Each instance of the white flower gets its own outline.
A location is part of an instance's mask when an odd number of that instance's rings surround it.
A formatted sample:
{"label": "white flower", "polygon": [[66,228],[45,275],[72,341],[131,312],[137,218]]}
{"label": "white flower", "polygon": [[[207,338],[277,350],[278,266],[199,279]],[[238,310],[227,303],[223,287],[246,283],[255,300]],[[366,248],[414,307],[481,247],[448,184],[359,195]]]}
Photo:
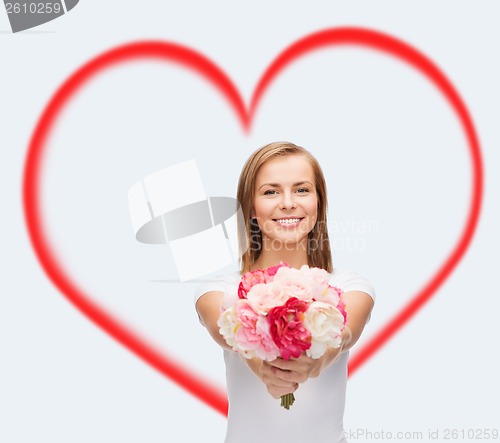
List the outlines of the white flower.
{"label": "white flower", "polygon": [[341,333],[344,326],[344,318],[340,311],[334,306],[328,303],[314,301],[309,307],[305,313],[304,324],[311,334],[311,346],[305,353],[312,358],[318,358],[322,356],[326,350],[327,346],[338,348],[341,344]]}
{"label": "white flower", "polygon": [[237,330],[240,325],[237,315],[236,311],[234,307],[230,307],[223,312],[219,317],[217,323],[219,327],[219,332],[224,338],[228,345],[230,346],[235,350],[236,345],[235,340],[235,335]]}

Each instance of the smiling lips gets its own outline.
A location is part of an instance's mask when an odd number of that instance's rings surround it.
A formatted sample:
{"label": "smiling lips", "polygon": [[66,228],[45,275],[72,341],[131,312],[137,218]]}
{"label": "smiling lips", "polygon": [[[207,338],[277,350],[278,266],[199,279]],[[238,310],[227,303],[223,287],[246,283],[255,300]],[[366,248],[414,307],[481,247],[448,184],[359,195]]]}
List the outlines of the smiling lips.
{"label": "smiling lips", "polygon": [[292,228],[297,226],[304,217],[300,218],[288,218],[272,219],[276,222],[281,226],[287,228]]}

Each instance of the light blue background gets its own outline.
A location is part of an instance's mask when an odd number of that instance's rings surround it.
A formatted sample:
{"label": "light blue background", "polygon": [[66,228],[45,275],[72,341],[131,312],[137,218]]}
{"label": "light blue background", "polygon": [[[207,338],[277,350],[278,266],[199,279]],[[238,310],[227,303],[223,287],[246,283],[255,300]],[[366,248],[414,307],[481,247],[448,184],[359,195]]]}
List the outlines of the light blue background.
{"label": "light blue background", "polygon": [[[239,4],[232,2],[85,1],[61,18],[24,33],[10,34],[7,16],[0,11],[0,180],[2,192],[2,226],[0,306],[0,442],[106,442],[223,441],[226,419],[199,402],[139,360],[76,311],[46,278],[29,244],[23,219],[20,195],[21,175],[29,138],[41,112],[58,86],[79,66],[106,49],[135,40],[160,39],[181,43],[205,54],[227,72],[247,102],[261,74],[282,49],[304,35],[328,27],[349,25],[373,28],[406,41],[433,59],[455,84],[470,109],[481,140],[486,167],[486,188],[481,222],[468,253],[432,300],[372,359],[349,380],[345,430],[422,432],[426,437],[428,430],[500,428],[497,351],[499,298],[495,283],[499,241],[498,180],[494,167],[499,164],[499,66],[496,60],[500,41],[497,19],[500,8],[495,2],[411,1],[308,2],[300,5],[282,1]],[[78,95],[60,121],[50,145],[43,192],[52,237],[74,278],[100,301],[156,343],[223,385],[224,373],[222,354],[196,319],[191,295],[196,283],[172,284],[155,281],[177,278],[168,249],[140,244],[133,239],[126,200],[127,189],[142,177],[168,165],[196,158],[208,195],[234,196],[238,173],[250,152],[271,140],[287,139],[307,147],[320,161],[327,176],[335,267],[355,269],[370,279],[377,290],[378,302],[359,346],[375,332],[419,288],[448,253],[462,229],[471,186],[467,147],[454,115],[429,83],[397,60],[360,48],[344,48],[314,52],[285,71],[264,97],[250,137],[243,136],[231,110],[205,82],[177,67],[152,61],[107,70]],[[359,232],[361,222],[371,226],[367,233]]]}

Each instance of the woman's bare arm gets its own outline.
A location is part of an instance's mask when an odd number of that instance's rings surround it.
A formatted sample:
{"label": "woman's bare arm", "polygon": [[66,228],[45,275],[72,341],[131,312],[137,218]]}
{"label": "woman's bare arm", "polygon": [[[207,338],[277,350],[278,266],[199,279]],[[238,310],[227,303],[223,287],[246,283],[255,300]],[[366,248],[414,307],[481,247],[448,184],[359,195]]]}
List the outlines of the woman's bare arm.
{"label": "woman's bare arm", "polygon": [[360,291],[350,291],[343,294],[342,299],[345,305],[345,309],[347,314],[347,321],[346,325],[349,329],[351,334],[351,338],[346,338],[346,340],[342,347],[342,352],[344,352],[351,348],[359,339],[369,318],[374,305],[373,298],[367,293]]}
{"label": "woman's bare arm", "polygon": [[217,344],[219,344],[222,348],[230,350],[231,348],[227,343],[224,338],[219,332],[219,328],[217,321],[221,313],[221,309],[224,293],[221,291],[211,291],[202,295],[197,301],[195,306],[198,314],[203,324]]}

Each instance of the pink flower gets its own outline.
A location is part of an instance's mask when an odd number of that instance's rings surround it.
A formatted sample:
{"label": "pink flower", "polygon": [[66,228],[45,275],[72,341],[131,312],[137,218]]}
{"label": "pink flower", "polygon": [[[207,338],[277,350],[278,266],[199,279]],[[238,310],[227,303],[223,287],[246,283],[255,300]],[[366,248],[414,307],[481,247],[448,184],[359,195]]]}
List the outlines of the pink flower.
{"label": "pink flower", "polygon": [[255,356],[267,360],[274,360],[280,354],[279,350],[272,339],[268,323],[263,316],[258,315],[251,307],[247,300],[240,300],[235,306],[236,316],[239,322],[239,326],[236,331],[235,338],[238,346],[238,350],[247,358],[251,358]]}
{"label": "pink flower", "polygon": [[319,268],[311,268],[307,265],[303,265],[300,269],[288,268],[279,269],[275,276],[273,283],[284,283],[291,287],[292,285],[296,288],[290,294],[290,296],[295,296],[300,299],[311,302],[311,301],[316,300],[326,301],[325,299],[328,295],[328,283],[330,276],[327,271]]}
{"label": "pink flower", "polygon": [[344,320],[344,323],[348,322],[347,321],[347,314],[345,310],[345,305],[342,300],[342,298],[339,298],[339,301],[337,305],[337,308],[343,316]]}
{"label": "pink flower", "polygon": [[274,277],[279,268],[284,267],[288,267],[289,269],[289,265],[285,262],[281,261],[278,265],[272,266],[266,269],[266,272],[269,277]]}
{"label": "pink flower", "polygon": [[275,307],[269,311],[268,318],[272,338],[279,349],[283,359],[287,360],[292,357],[298,358],[302,352],[310,348],[311,344],[311,334],[303,324],[304,314],[307,310],[309,304],[294,297],[291,298],[282,306]]}
{"label": "pink flower", "polygon": [[253,271],[249,271],[243,275],[239,284],[238,291],[238,298],[243,299],[247,297],[247,294],[254,285],[262,283],[266,283],[267,279],[267,275],[265,270],[257,270]]}
{"label": "pink flower", "polygon": [[286,262],[281,261],[278,265],[272,266],[264,270],[260,269],[248,272],[243,275],[238,288],[238,297],[242,299],[246,298],[248,293],[253,286],[257,284],[266,283],[271,282],[279,268],[284,267],[290,267]]}
{"label": "pink flower", "polygon": [[329,289],[329,282],[331,277],[329,273],[325,270],[317,267],[312,267],[305,270],[304,266],[300,269],[305,278],[307,278],[310,282],[314,296],[314,299],[319,301],[328,295]]}
{"label": "pink flower", "polygon": [[320,301],[331,304],[336,307],[340,299],[341,290],[327,284],[320,292],[316,293],[315,298],[316,301]]}
{"label": "pink flower", "polygon": [[254,310],[257,313],[261,315],[267,315],[270,309],[274,307],[283,305],[287,301],[289,297],[278,289],[280,288],[271,282],[266,284],[255,284],[250,290],[247,295],[247,300]]}
{"label": "pink flower", "polygon": [[330,279],[330,274],[325,270],[321,268],[315,267],[308,267],[307,265],[303,265],[300,270],[304,275],[305,273],[308,278],[313,281],[317,284],[321,286],[328,286]]}
{"label": "pink flower", "polygon": [[322,299],[317,300],[319,301],[323,301],[332,305],[336,307],[344,317],[344,324],[347,320],[347,314],[345,310],[345,305],[342,299],[343,290],[334,286],[328,285],[328,289],[327,296]]}
{"label": "pink flower", "polygon": [[239,300],[235,306],[236,317],[241,325],[236,332],[237,339],[242,347],[246,347],[249,349],[253,348],[256,343],[257,345],[259,339],[255,334],[255,326],[258,318],[258,314],[256,314],[249,304],[247,300]]}
{"label": "pink flower", "polygon": [[276,291],[280,293],[282,298],[286,299],[294,297],[300,300],[311,302],[313,299],[314,294],[313,290],[313,286],[310,281],[303,276],[300,271],[290,268],[285,271],[279,271],[276,275],[272,283]]}

